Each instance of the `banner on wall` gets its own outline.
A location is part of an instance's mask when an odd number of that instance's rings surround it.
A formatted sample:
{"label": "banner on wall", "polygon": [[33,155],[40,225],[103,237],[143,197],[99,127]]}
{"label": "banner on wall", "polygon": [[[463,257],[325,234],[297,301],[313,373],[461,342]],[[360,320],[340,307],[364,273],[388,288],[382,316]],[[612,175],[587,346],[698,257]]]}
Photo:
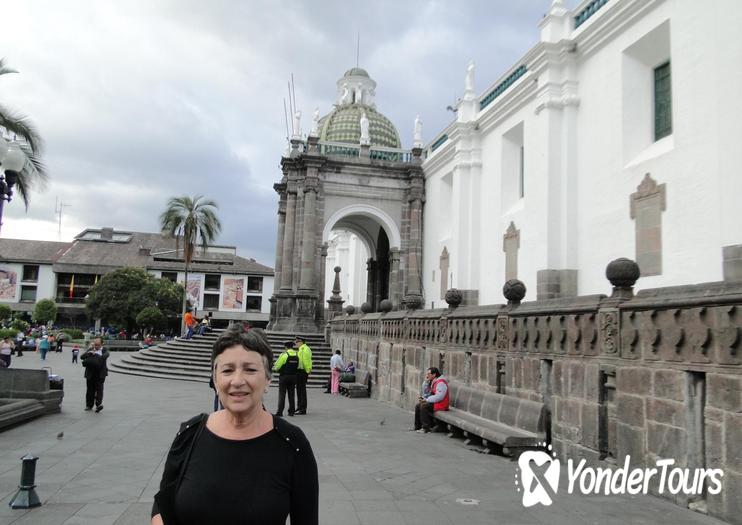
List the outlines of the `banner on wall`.
{"label": "banner on wall", "polygon": [[198,309],[201,291],[201,276],[193,277],[189,276],[188,281],[186,287],[187,298],[188,302],[192,305],[194,309]]}
{"label": "banner on wall", "polygon": [[224,287],[222,304],[222,308],[226,309],[243,310],[244,308],[244,279],[240,278],[224,278]]}
{"label": "banner on wall", "polygon": [[0,268],[0,300],[11,300],[15,299],[16,295],[17,274],[16,272],[6,268]]}

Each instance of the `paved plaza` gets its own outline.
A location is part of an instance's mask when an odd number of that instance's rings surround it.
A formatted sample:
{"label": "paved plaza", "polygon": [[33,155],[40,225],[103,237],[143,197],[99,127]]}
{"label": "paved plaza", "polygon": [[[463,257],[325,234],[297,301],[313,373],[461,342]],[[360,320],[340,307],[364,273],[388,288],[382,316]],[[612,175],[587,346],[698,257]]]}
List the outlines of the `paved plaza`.
{"label": "paved plaza", "polygon": [[[514,485],[515,464],[503,457],[481,454],[466,448],[461,440],[450,440],[443,434],[423,435],[408,431],[412,413],[373,400],[340,398],[311,390],[308,415],[291,419],[307,433],[319,464],[321,525],[385,524],[593,524],[718,524],[723,522],[681,508],[659,498],[648,496],[569,496],[559,493],[553,506],[524,509]],[[50,354],[46,364],[65,378],[65,396],[60,414],[46,416],[0,433],[0,496],[0,525],[148,524],[152,499],[159,483],[164,456],[180,422],[200,412],[209,411],[213,398],[207,384],[145,378],[112,373],[107,380],[103,412],[83,412],[84,384],[82,367],[70,363],[67,349],[63,354]],[[44,505],[31,511],[10,509],[8,505],[20,478],[20,457],[29,452],[37,455],[37,491]],[[41,364],[36,354],[13,359],[13,367],[38,368]],[[267,395],[267,407],[276,408],[276,388]],[[123,356],[112,354],[112,362]]]}

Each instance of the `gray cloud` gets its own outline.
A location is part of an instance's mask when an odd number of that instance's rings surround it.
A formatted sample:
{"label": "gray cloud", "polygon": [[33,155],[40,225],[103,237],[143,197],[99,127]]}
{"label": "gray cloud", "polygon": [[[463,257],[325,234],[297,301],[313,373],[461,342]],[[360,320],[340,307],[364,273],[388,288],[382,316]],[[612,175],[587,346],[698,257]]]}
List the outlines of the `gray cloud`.
{"label": "gray cloud", "polygon": [[[404,145],[410,147],[414,116],[419,113],[424,122],[424,139],[431,140],[454,116],[444,108],[462,93],[464,72],[469,59],[477,61],[477,89],[482,92],[537,41],[539,20],[551,1],[497,2],[480,0],[461,2],[328,1],[324,2],[211,0],[128,1],[41,0],[4,5],[4,29],[0,34],[4,57],[22,73],[0,78],[2,103],[31,115],[48,143],[45,157],[52,179],[46,192],[34,194],[27,214],[17,201],[6,207],[5,222],[33,219],[53,222],[55,197],[72,206],[64,211],[68,223],[91,227],[110,226],[148,231],[157,230],[157,218],[169,197],[184,194],[204,194],[218,201],[224,229],[218,243],[237,245],[241,254],[274,265],[276,201],[272,186],[280,177],[280,156],[284,148],[283,100],[291,72],[295,75],[297,103],[309,116],[316,105],[324,115],[332,109],[336,79],[355,64],[357,31],[361,39],[360,62],[377,82],[377,107],[397,125]],[[32,226],[23,236],[35,238]]]}

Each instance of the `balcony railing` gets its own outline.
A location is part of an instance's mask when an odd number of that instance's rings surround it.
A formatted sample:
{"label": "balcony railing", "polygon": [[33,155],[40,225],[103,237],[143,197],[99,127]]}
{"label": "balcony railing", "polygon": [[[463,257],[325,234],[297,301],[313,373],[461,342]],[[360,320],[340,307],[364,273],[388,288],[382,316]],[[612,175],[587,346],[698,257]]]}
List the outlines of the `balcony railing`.
{"label": "balcony railing", "polygon": [[[411,163],[413,158],[410,150],[377,146],[370,146],[369,157],[374,160],[378,160],[394,162]],[[353,144],[338,142],[321,141],[317,143],[321,155],[336,156],[357,157],[361,157],[361,146],[358,144]]]}

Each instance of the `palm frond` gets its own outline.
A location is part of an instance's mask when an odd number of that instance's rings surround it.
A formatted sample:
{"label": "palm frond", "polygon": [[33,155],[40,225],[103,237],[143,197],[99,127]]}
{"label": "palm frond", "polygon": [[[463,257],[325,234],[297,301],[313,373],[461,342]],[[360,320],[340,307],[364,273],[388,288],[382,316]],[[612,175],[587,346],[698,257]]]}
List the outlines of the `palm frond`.
{"label": "palm frond", "polygon": [[5,58],[0,58],[0,75],[12,73],[18,73],[18,71],[11,68],[7,67],[5,60]]}
{"label": "palm frond", "polygon": [[49,176],[45,166],[33,152],[28,144],[24,143],[20,143],[20,147],[26,156],[27,161],[24,165],[23,169],[19,172],[14,191],[21,199],[24,204],[27,211],[30,203],[30,195],[32,190],[43,190],[47,185]]}
{"label": "palm frond", "polygon": [[12,111],[4,106],[0,105],[0,126],[4,127],[8,132],[13,133],[27,142],[34,154],[41,155],[43,148],[43,141],[37,129],[29,120],[27,116]]}

